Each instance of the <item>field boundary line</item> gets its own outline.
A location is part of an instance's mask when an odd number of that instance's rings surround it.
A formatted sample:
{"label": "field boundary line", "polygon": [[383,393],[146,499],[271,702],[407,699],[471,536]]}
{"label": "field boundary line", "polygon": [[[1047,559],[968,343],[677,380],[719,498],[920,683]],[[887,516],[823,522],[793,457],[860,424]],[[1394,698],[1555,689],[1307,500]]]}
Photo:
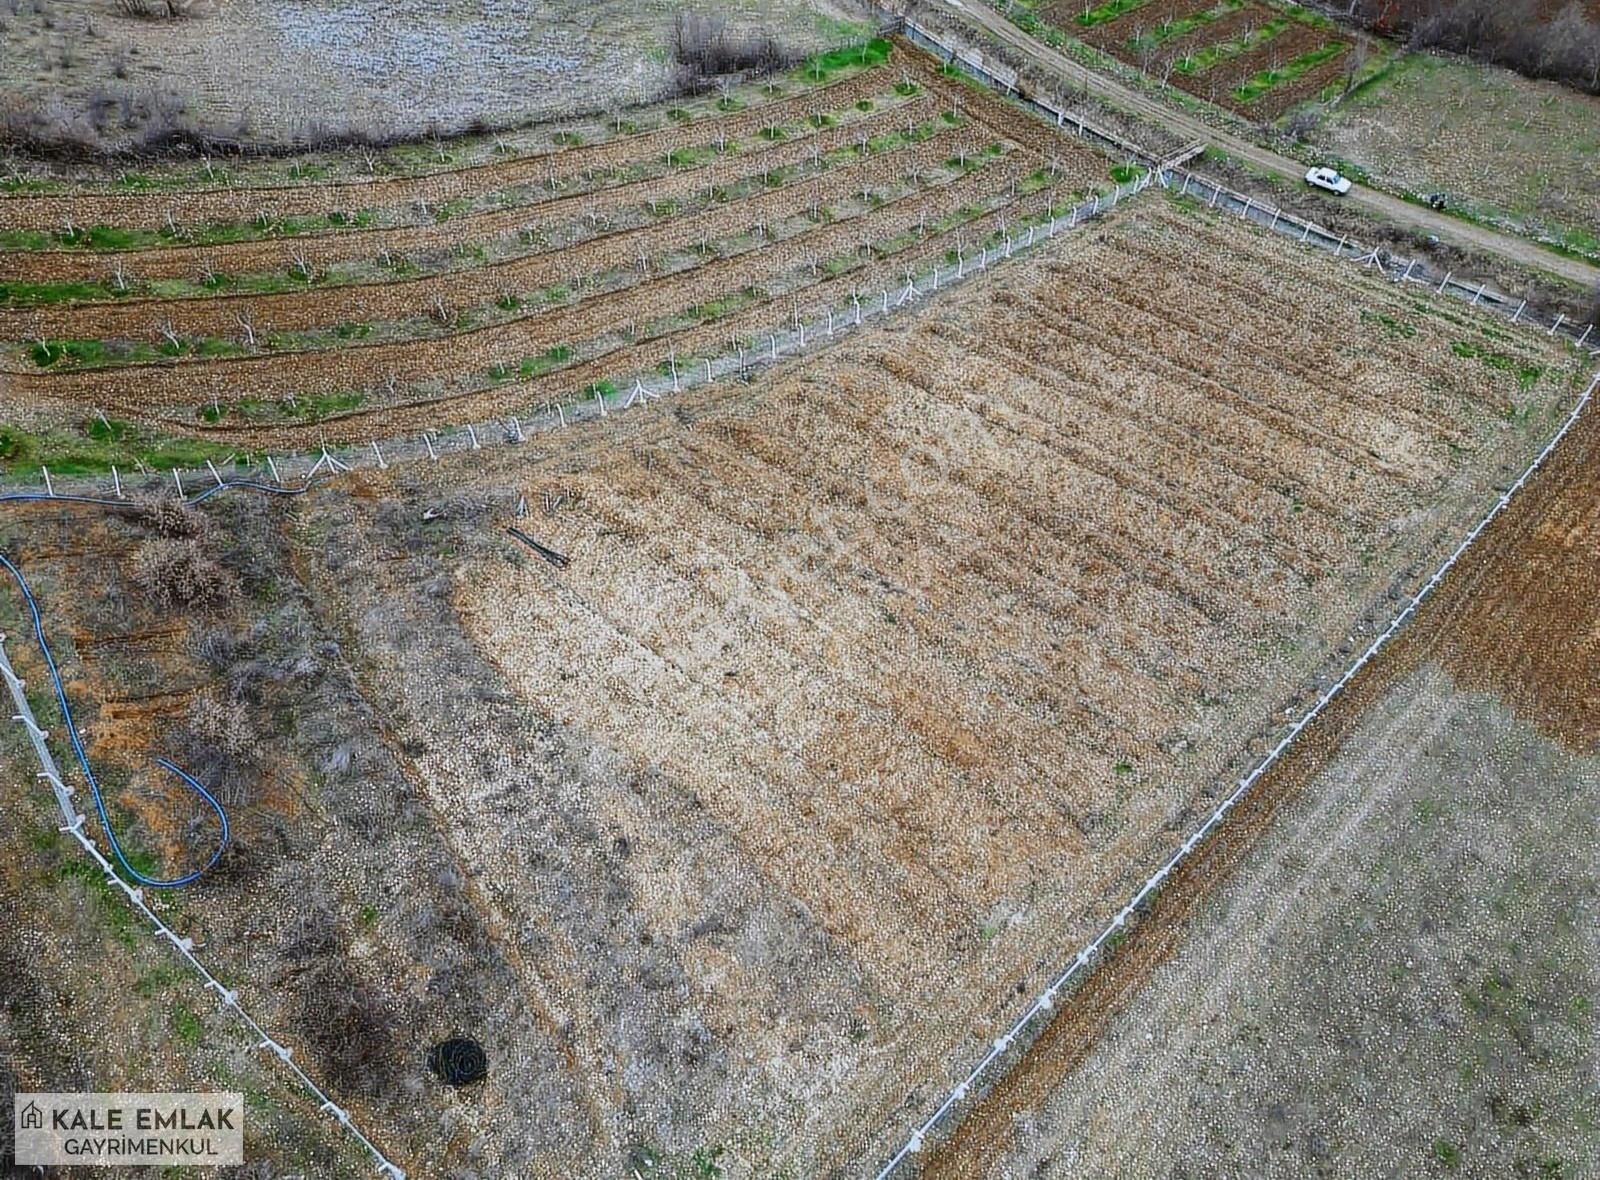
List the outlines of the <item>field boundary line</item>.
{"label": "field boundary line", "polygon": [[915,1128],[902,1146],[876,1174],[876,1180],[887,1180],[907,1158],[920,1152],[939,1125],[985,1079],[985,1075],[1039,1017],[1052,1010],[1060,992],[1099,957],[1107,942],[1116,937],[1134,915],[1159,889],[1169,875],[1203,843],[1266,772],[1278,762],[1305,729],[1309,727],[1404,627],[1483,533],[1546,462],[1579,421],[1600,386],[1598,371],[1563,423],[1518,478],[1499,498],[1392,620],[1338,680],[1292,725],[1287,733],[1219,803],[1200,827],[1184,840],[1092,940],[1086,944],[1003,1035],[994,1040],[986,1054],[946,1096],[934,1112]]}
{"label": "field boundary line", "polygon": [[256,1048],[273,1054],[325,1114],[339,1124],[375,1161],[378,1174],[391,1180],[405,1180],[406,1172],[387,1158],[376,1145],[293,1058],[291,1048],[274,1039],[241,1005],[237,990],[226,987],[195,955],[193,939],[177,935],[146,903],[143,888],[125,880],[84,829],[87,817],[78,811],[72,800],[74,792],[65,784],[47,744],[48,732],[39,726],[25,692],[25,682],[16,675],[5,649],[5,636],[0,633],[0,678],[7,683],[16,712],[12,718],[24,727],[41,768],[37,776],[49,782],[64,822],[58,831],[71,837],[102,871],[107,885],[121,890],[130,905],[149,923],[156,938],[165,940],[202,981],[205,989],[215,993],[223,1010],[231,1011],[256,1041]]}

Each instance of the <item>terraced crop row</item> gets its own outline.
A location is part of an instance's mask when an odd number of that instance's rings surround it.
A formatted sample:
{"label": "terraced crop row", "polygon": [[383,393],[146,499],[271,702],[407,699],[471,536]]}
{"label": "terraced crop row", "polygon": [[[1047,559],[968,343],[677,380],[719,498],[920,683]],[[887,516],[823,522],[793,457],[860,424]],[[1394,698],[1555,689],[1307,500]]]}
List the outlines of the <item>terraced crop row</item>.
{"label": "terraced crop row", "polygon": [[1350,39],[1323,16],[1295,5],[1253,0],[1121,0],[1089,10],[1094,19],[1085,19],[1084,7],[1069,0],[1057,0],[1046,9],[1046,18],[1059,28],[1194,95],[1261,120],[1269,120],[1316,93],[1344,70]]}
{"label": "terraced crop row", "polygon": [[862,243],[890,239],[988,192],[1002,191],[1037,167],[1037,161],[1015,151],[995,164],[830,224],[806,226],[788,237],[662,277],[584,299],[554,311],[540,311],[511,321],[443,337],[269,356],[202,359],[62,373],[17,373],[7,380],[13,395],[61,404],[113,406],[149,414],[153,409],[178,407],[189,412],[213,400],[309,397],[346,390],[450,380],[481,372],[498,362],[514,369],[521,359],[590,335],[600,326],[614,327],[697,306],[773,280],[798,263],[848,252]]}
{"label": "terraced crop row", "polygon": [[[754,135],[708,167],[698,157],[659,176],[581,194],[559,193],[517,209],[485,209],[482,193],[469,211],[432,224],[349,227],[296,241],[161,246],[135,251],[60,250],[6,255],[7,263],[70,265],[78,278],[154,265],[182,278],[143,281],[138,297],[99,297],[0,311],[0,338],[9,337],[0,403],[19,419],[67,423],[69,431],[100,420],[251,448],[384,438],[572,397],[678,356],[686,362],[756,345],[803,307],[812,316],[848,305],[853,292],[879,293],[1011,226],[1108,182],[1106,159],[1009,105],[942,75],[936,62],[903,49],[892,64],[785,102],[681,130],[701,144],[732,143],[732,128]],[[602,145],[555,154],[573,168],[605,166],[636,176],[638,160]],[[654,158],[678,141],[657,134],[617,141]],[[310,278],[283,289],[283,254],[292,244]],[[197,287],[192,268],[202,265],[231,280]],[[481,167],[452,175],[487,177]]]}
{"label": "terraced crop row", "polygon": [[813,171],[808,163],[797,177],[771,189],[762,184],[766,162],[728,182],[727,187],[747,186],[755,192],[662,222],[594,233],[583,218],[578,225],[588,236],[567,247],[530,252],[505,260],[402,281],[353,283],[341,286],[310,284],[278,294],[231,293],[170,300],[148,299],[0,312],[0,339],[157,338],[163,326],[182,336],[240,336],[239,317],[248,315],[256,335],[424,314],[439,300],[454,308],[489,302],[507,292],[525,292],[568,282],[575,276],[598,272],[725,235],[814,204],[825,205],[895,171],[918,168],[961,149],[973,154],[983,148],[972,133],[960,133],[942,117],[920,127],[927,145],[914,151],[899,137],[864,156],[848,146],[852,139],[840,135],[831,151],[849,153],[836,163],[818,151],[823,170]]}
{"label": "terraced crop row", "polygon": [[287,267],[299,253],[316,259],[317,265],[450,248],[515,233],[546,220],[650,201],[680,200],[723,181],[723,173],[788,167],[864,135],[877,136],[900,119],[926,117],[920,113],[947,101],[945,84],[930,72],[926,85],[893,83],[888,75],[873,75],[875,86],[851,103],[816,112],[805,122],[779,124],[776,134],[745,139],[715,135],[693,149],[646,158],[620,175],[595,173],[574,193],[539,185],[531,189],[491,189],[476,194],[469,210],[451,213],[451,206],[410,206],[369,210],[369,218],[319,232],[207,243],[172,238],[141,249],[16,251],[0,253],[0,284],[93,283],[110,289],[104,297],[117,297],[118,275],[122,286],[166,279],[199,280],[209,272],[232,276]]}

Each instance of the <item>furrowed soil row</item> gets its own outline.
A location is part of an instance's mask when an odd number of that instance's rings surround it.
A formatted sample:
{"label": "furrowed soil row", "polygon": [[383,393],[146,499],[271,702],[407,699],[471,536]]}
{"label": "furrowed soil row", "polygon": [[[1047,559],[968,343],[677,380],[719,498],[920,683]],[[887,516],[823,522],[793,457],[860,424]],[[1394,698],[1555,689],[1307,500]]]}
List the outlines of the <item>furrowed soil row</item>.
{"label": "furrowed soil row", "polygon": [[520,184],[570,180],[596,168],[663,156],[675,150],[706,146],[719,133],[741,138],[771,123],[798,120],[873,96],[912,62],[896,60],[893,66],[880,65],[845,79],[709,120],[658,129],[597,144],[412,177],[385,177],[362,181],[260,188],[210,189],[162,193],[49,194],[5,197],[0,204],[10,229],[59,230],[67,217],[82,227],[105,224],[128,228],[158,229],[168,224],[168,216],[183,224],[223,224],[256,219],[263,211],[273,220],[427,201],[437,203]]}
{"label": "furrowed soil row", "polygon": [[1219,85],[1219,96],[1225,95],[1261,71],[1286,65],[1302,54],[1318,48],[1330,39],[1325,30],[1296,23],[1281,33],[1246,53],[1218,64],[1210,70],[1192,76],[1193,80],[1208,86],[1214,81]]}
{"label": "furrowed soil row", "polygon": [[[744,429],[719,436],[720,461],[708,458],[705,465],[731,481],[730,455],[747,478],[734,480],[735,488],[771,488],[771,496],[743,500],[735,493],[720,509],[724,514],[748,503],[739,524],[783,550],[795,534],[767,513],[766,504],[832,505],[847,512],[881,515],[903,501],[907,486],[940,484],[954,474],[932,454],[919,454],[921,441],[981,425],[960,409],[962,399],[985,406],[961,385],[948,391],[957,400],[908,387],[885,414],[879,392],[897,387],[867,370],[846,380],[843,396],[820,405],[804,399],[773,407],[787,437],[820,440],[798,452],[764,429]],[[1075,530],[1059,528],[1059,505],[1073,498],[1076,482],[1000,493],[1015,512],[998,512],[989,479],[955,478],[937,502],[922,505],[917,528],[929,536],[959,536],[959,521],[970,511],[993,521],[980,542],[961,546],[945,560],[973,600],[1011,603],[1010,627],[1068,625],[1078,633],[1102,633],[1110,625],[1100,600],[1062,587],[1056,569],[1099,570],[1145,581],[1150,564],[1137,554],[1129,565],[1085,562]],[[1012,664],[989,667],[964,704],[959,693],[947,695],[936,710],[899,709],[921,723],[906,735],[928,741],[929,763],[961,775],[964,743],[956,734],[993,731],[994,768],[968,781],[962,797],[987,818],[968,817],[987,828],[1002,816],[1026,842],[1042,831],[1083,830],[1083,808],[1059,791],[1036,790],[1037,784],[1060,784],[1061,766],[1044,753],[1048,716],[1083,715],[1094,687],[1068,680],[1039,682]],[[917,640],[900,645],[899,652],[934,652],[951,665],[974,670],[983,666],[986,631],[980,619],[949,630],[950,605],[941,594],[902,621]],[[903,568],[905,555],[885,539],[878,547],[857,549],[855,566],[838,567],[828,597],[819,599],[813,585],[802,605],[807,617],[871,634],[873,628],[853,626],[851,590],[856,568],[891,570],[920,589],[929,585],[920,570]],[[812,653],[847,685],[863,682],[848,667],[858,656],[892,656],[893,641],[855,639],[852,644]],[[1050,741],[1066,741],[1090,759],[1092,722],[1085,720]],[[964,909],[971,901],[932,865],[940,896]],[[825,475],[805,462],[825,448],[833,464]],[[1024,446],[1014,466],[1024,472],[1036,455]],[[1181,619],[1187,612],[1174,600],[1162,613]],[[1005,396],[984,381],[986,400]],[[1125,592],[1108,600],[1129,602],[1134,594]],[[922,461],[908,468],[907,450]]]}
{"label": "furrowed soil row", "polygon": [[[1178,21],[1216,8],[1216,0],[1165,0],[1141,5],[1109,21],[1085,28],[1076,21],[1084,6],[1070,2],[1054,4],[1046,12],[1047,19],[1073,37],[1088,43],[1130,65],[1139,66],[1197,97],[1258,119],[1271,119],[1318,91],[1345,70],[1344,53],[1318,64],[1296,80],[1278,83],[1246,103],[1235,98],[1234,89],[1264,70],[1286,65],[1299,56],[1333,42],[1350,43],[1337,29],[1288,16],[1283,10],[1253,2],[1144,50],[1137,38],[1154,34],[1166,21]],[[1272,21],[1287,21],[1287,26],[1264,42],[1206,68],[1189,72],[1167,67],[1190,55],[1199,55],[1209,47],[1225,45]]]}
{"label": "furrowed soil row", "polygon": [[[1111,355],[1125,358],[1150,353],[1158,364],[1173,364],[1212,383],[1224,382],[1261,409],[1247,411],[1272,429],[1299,420],[1298,407],[1274,408],[1275,393],[1286,370],[1314,385],[1334,373],[1349,372],[1353,363],[1325,334],[1306,327],[1287,329],[1298,337],[1294,360],[1277,362],[1254,349],[1229,349],[1242,363],[1223,365],[1198,330],[1199,319],[1177,324],[1170,314],[1170,303],[1147,287],[1112,282],[1101,296],[1123,309],[1112,332],[1086,332],[1090,340]],[[1370,474],[1388,469],[1395,461],[1375,455],[1369,419],[1381,416],[1406,422],[1430,433],[1465,396],[1482,411],[1501,415],[1510,404],[1507,394],[1517,383],[1508,380],[1491,402],[1477,401],[1484,393],[1461,379],[1478,362],[1458,356],[1443,330],[1433,334],[1427,350],[1404,344],[1404,337],[1380,332],[1367,353],[1406,355],[1406,370],[1415,373],[1420,365],[1426,377],[1414,408],[1398,411],[1386,394],[1366,393],[1353,381],[1345,388],[1344,405],[1368,411],[1354,416],[1338,436],[1301,433],[1304,442]],[[1237,295],[1226,302],[1234,334],[1252,341],[1281,339],[1285,327],[1273,319],[1257,285],[1220,275],[1218,289],[1205,303],[1216,306],[1216,293]],[[1392,284],[1368,280],[1361,285],[1373,306],[1397,312],[1397,325],[1406,317],[1404,293]],[[1316,281],[1312,260],[1298,253],[1285,259],[1286,278],[1297,276],[1309,284]],[[1153,274],[1171,257],[1147,241],[1129,245],[1130,254],[1145,258]],[[1218,221],[1193,246],[1226,251],[1227,241],[1214,235],[1225,231]],[[1308,295],[1328,316],[1337,311],[1334,294]],[[1532,357],[1533,336],[1505,346],[1522,357]],[[1286,481],[1304,478],[1297,464],[1283,473]],[[1465,438],[1446,436],[1444,443],[1465,444]],[[1560,373],[1553,370],[1543,380],[1560,380]],[[1311,315],[1303,323],[1316,324],[1320,317]],[[1078,380],[1092,381],[1092,370]]]}
{"label": "furrowed soil row", "polygon": [[[1168,60],[1177,61],[1192,53],[1198,53],[1208,45],[1225,43],[1263,24],[1263,13],[1247,7],[1200,26],[1188,34],[1161,43],[1155,50],[1156,59],[1164,63]],[[1194,6],[1196,10],[1204,10],[1213,6],[1209,3],[1201,3]],[[1146,27],[1155,28],[1159,22]],[[1179,74],[1174,69],[1173,78]]]}
{"label": "furrowed soil row", "polygon": [[1115,18],[1086,28],[1078,24],[1077,18],[1084,10],[1083,3],[1068,1],[1049,6],[1046,15],[1050,21],[1080,40],[1118,56],[1138,28],[1153,29],[1169,19],[1180,19],[1211,7],[1211,0],[1152,0]]}
{"label": "furrowed soil row", "polygon": [[130,280],[199,279],[208,265],[220,273],[237,275],[279,270],[291,264],[295,249],[307,254],[319,267],[380,256],[385,251],[402,255],[441,250],[516,233],[537,221],[641,205],[646,201],[684,199],[716,183],[727,183],[722,174],[729,169],[744,177],[764,169],[787,167],[854,141],[863,132],[891,125],[908,109],[929,105],[929,87],[906,99],[888,88],[873,95],[874,110],[864,113],[851,106],[841,107],[833,125],[816,130],[810,127],[775,142],[758,136],[736,154],[721,155],[711,162],[676,168],[662,175],[589,188],[579,192],[518,203],[508,208],[477,211],[419,225],[385,225],[212,245],[183,243],[122,251],[53,250],[0,253],[0,282],[102,282],[121,270]]}
{"label": "furrowed soil row", "polygon": [[[1134,336],[1142,326],[1151,330],[1150,342],[1160,341],[1159,355],[1163,363],[1174,364],[1210,389],[1223,384],[1254,408],[1249,414],[1273,429],[1299,420],[1295,407],[1281,405],[1282,378],[1286,373],[1311,384],[1328,375],[1336,345],[1325,339],[1306,340],[1306,350],[1278,363],[1267,353],[1248,350],[1224,363],[1207,345],[1202,332],[1174,322],[1157,294],[1123,288],[1112,296]],[[1303,441],[1366,475],[1389,473],[1397,464],[1373,452],[1369,418],[1387,409],[1380,396],[1351,391],[1346,403],[1369,413],[1355,416],[1336,433],[1303,433]],[[1442,338],[1425,356],[1412,359],[1412,372],[1423,369],[1429,379],[1439,381],[1420,406],[1388,411],[1406,424],[1427,429],[1436,420],[1429,415],[1444,410],[1450,399],[1448,377],[1462,364]],[[1506,403],[1500,401],[1492,409],[1503,412]]]}
{"label": "furrowed soil row", "polygon": [[[1132,493],[1226,535],[1229,547],[1266,544],[1260,521],[1222,510],[1218,484],[1233,492],[1259,493],[1258,487],[1235,472],[1218,466],[1204,468],[1204,480],[1192,468],[1193,455],[1184,455],[1172,443],[1172,431],[1165,438],[1141,424],[1138,410],[1114,397],[1096,398],[1092,389],[1068,401],[1076,412],[1065,421],[1055,421],[1045,415],[1025,416],[975,400],[972,408],[988,428],[1014,437],[1021,443],[1052,448],[1060,462],[1121,486]],[[976,341],[950,331],[949,346],[989,361],[998,371],[1008,366],[1044,385],[1051,384],[1054,376],[1047,366],[1023,359],[1026,353],[1039,345],[1033,334],[1003,325]],[[1293,536],[1287,554],[1276,550],[1270,559],[1273,567],[1314,575],[1329,553],[1307,531]],[[907,385],[923,389],[922,370],[897,356],[885,356],[881,362],[886,371]],[[1143,473],[1152,449],[1160,478]],[[1246,601],[1253,601],[1253,589],[1242,587]]]}
{"label": "furrowed soil row", "polygon": [[[1211,539],[1197,535],[1201,530],[1162,500],[1132,492],[1128,483],[1117,476],[1108,477],[1070,461],[1052,440],[1034,446],[1016,437],[1021,477],[997,487],[977,480],[958,467],[946,474],[953,488],[966,491],[974,503],[990,502],[999,518],[1021,523],[1019,533],[1064,551],[1082,552],[1114,569],[1127,571],[1144,585],[1194,614],[1204,625],[1217,626],[1249,605],[1247,596],[1194,579],[1189,571],[1204,564],[1197,556],[1215,550]],[[1048,501],[1045,494],[1073,503],[1103,502],[1109,498],[1127,505],[1123,517],[1099,528],[1084,523],[1076,514],[1051,512],[1038,507]],[[865,419],[853,424],[870,441],[877,440],[886,454],[892,452],[893,439],[881,422]],[[1138,534],[1138,529],[1149,529],[1164,541],[1150,545],[1150,533]],[[1027,600],[1021,594],[1004,601]],[[1183,552],[1192,545],[1198,552]]]}
{"label": "furrowed soil row", "polygon": [[1347,56],[1350,50],[1343,52],[1318,65],[1292,82],[1275,85],[1245,107],[1258,121],[1268,121],[1276,118],[1296,105],[1317,94],[1343,76],[1348,66]]}
{"label": "furrowed soil row", "polygon": [[[1364,352],[1397,355],[1407,351],[1403,341],[1435,326],[1442,341],[1446,333],[1444,321],[1436,320],[1427,304],[1419,305],[1419,291],[1363,270],[1353,284],[1362,296],[1362,319],[1369,327]],[[1236,274],[1220,275],[1210,306],[1226,306],[1229,321],[1241,323],[1238,332],[1256,339],[1288,333],[1304,348],[1295,352],[1287,363],[1308,379],[1325,370],[1330,360],[1325,354],[1313,362],[1306,353],[1327,353],[1332,346],[1316,315],[1286,325],[1259,306],[1260,286]],[[1467,318],[1457,315],[1459,334],[1491,342],[1496,352],[1511,362],[1531,365],[1541,375],[1549,370],[1549,354],[1535,334],[1524,330],[1501,330],[1491,323],[1482,331]],[[1197,222],[1189,239],[1190,247],[1226,252],[1233,248],[1235,230],[1225,215],[1209,213]],[[1488,394],[1445,381],[1425,388],[1425,405],[1414,412],[1420,421],[1436,422],[1456,396],[1482,397]],[[1284,279],[1316,282],[1320,260],[1311,251],[1295,251],[1286,255],[1279,269]],[[1461,358],[1444,349],[1435,349],[1425,357],[1431,371],[1442,377],[1460,368],[1456,363]],[[1309,294],[1320,315],[1332,315],[1342,303],[1338,292],[1322,291]],[[1138,292],[1119,287],[1115,296],[1153,313],[1160,310]],[[1505,412],[1512,404],[1503,390],[1482,407]],[[1368,398],[1360,403],[1377,412],[1391,408],[1382,399]],[[1142,241],[1133,247],[1148,257],[1154,246]],[[1178,324],[1176,331],[1193,331],[1198,320]],[[1282,371],[1282,365],[1264,366],[1267,372]],[[1359,400],[1363,395],[1353,391],[1350,396]],[[1418,363],[1408,354],[1407,365]]]}
{"label": "furrowed soil row", "polygon": [[[747,230],[761,220],[790,216],[814,201],[824,204],[848,195],[894,167],[924,166],[942,151],[981,151],[970,132],[936,121],[933,136],[919,145],[902,145],[840,163],[773,188],[760,188],[727,202],[663,222],[596,234],[575,244],[496,263],[390,283],[362,283],[269,295],[234,294],[168,301],[154,300],[18,312],[0,319],[0,327],[13,339],[148,339],[164,324],[181,336],[239,336],[238,316],[247,311],[257,334],[358,322],[397,320],[424,314],[437,298],[453,308],[486,304],[506,292],[525,293],[569,282],[573,277],[635,264],[641,250],[647,258]],[[759,181],[759,173],[741,179]]]}
{"label": "furrowed soil row", "polygon": [[[825,257],[866,240],[884,240],[917,227],[920,221],[1028,174],[1036,162],[1014,154],[933,189],[885,204],[866,213],[819,228],[810,228],[776,243],[691,268],[676,275],[622,289],[562,309],[445,338],[228,361],[64,373],[51,378],[19,373],[8,379],[9,393],[65,405],[137,408],[136,417],[147,418],[157,406],[196,408],[213,398],[229,400],[255,396],[272,398],[378,387],[392,378],[399,384],[485,371],[493,362],[490,348],[513,367],[525,356],[591,336],[598,323],[611,328],[696,306],[775,277],[809,256]],[[719,321],[716,331],[730,333],[732,317]]]}

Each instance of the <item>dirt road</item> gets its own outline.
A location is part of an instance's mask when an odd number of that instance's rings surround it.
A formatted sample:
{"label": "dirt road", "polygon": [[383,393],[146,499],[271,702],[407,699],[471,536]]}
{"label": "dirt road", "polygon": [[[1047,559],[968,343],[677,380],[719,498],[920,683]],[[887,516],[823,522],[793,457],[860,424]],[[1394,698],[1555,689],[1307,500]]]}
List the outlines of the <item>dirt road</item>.
{"label": "dirt road", "polygon": [[[1027,34],[979,0],[939,0],[965,20],[977,25],[1045,70],[1133,114],[1158,122],[1190,141],[1201,140],[1254,167],[1294,179],[1304,176],[1305,164],[1221,130],[1085,66]],[[1464,248],[1483,251],[1590,289],[1600,285],[1600,267],[1552,253],[1526,240],[1466,222],[1369,188],[1356,186],[1344,200],[1389,221],[1428,233]]]}

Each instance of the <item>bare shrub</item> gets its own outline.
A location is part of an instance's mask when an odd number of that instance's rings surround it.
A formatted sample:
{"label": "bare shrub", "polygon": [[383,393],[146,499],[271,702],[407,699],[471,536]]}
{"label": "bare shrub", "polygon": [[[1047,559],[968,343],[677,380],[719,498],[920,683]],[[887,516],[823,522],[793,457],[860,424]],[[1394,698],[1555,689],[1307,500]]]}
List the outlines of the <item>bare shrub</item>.
{"label": "bare shrub", "polygon": [[705,79],[738,73],[770,73],[790,66],[804,56],[784,47],[766,30],[733,30],[722,16],[680,9],[675,16],[671,36],[671,44],[675,60],[687,74],[689,82],[696,84]]}
{"label": "bare shrub", "polygon": [[1600,94],[1600,23],[1579,0],[1571,0],[1553,18],[1545,19],[1536,0],[1355,0],[1349,15],[1377,32],[1404,37],[1414,49],[1439,49],[1468,55],[1508,67],[1529,76],[1560,81]]}
{"label": "bare shrub", "polygon": [[202,512],[171,495],[154,494],[141,496],[135,499],[134,518],[160,536],[170,538],[195,538],[207,535],[209,520]]}
{"label": "bare shrub", "polygon": [[133,578],[143,591],[165,606],[219,607],[231,602],[239,596],[239,583],[234,575],[206,554],[198,538],[163,537],[149,540],[140,545],[133,558]]}
{"label": "bare shrub", "polygon": [[302,988],[299,1021],[302,1035],[337,1090],[363,1095],[381,1094],[391,1088],[395,1072],[395,1020],[376,991],[358,976],[345,957],[335,955],[311,969]]}
{"label": "bare shrub", "polygon": [[238,701],[224,702],[210,696],[199,696],[192,702],[188,720],[191,731],[229,757],[254,759],[259,753],[259,744],[247,711]]}
{"label": "bare shrub", "polygon": [[1292,114],[1286,125],[1286,134],[1297,142],[1305,142],[1318,130],[1322,121],[1322,110],[1312,107],[1303,107]]}
{"label": "bare shrub", "polygon": [[287,961],[301,963],[327,959],[342,952],[345,942],[337,915],[329,904],[320,897],[307,902],[299,911],[285,933],[279,954]]}
{"label": "bare shrub", "polygon": [[191,703],[182,740],[184,764],[190,772],[229,805],[241,805],[250,800],[259,777],[259,765],[262,747],[246,705],[238,700],[223,701],[212,695],[200,695]]}
{"label": "bare shrub", "polygon": [[196,12],[194,0],[117,0],[117,6],[123,15],[137,19],[150,20],[174,20],[192,16]]}

